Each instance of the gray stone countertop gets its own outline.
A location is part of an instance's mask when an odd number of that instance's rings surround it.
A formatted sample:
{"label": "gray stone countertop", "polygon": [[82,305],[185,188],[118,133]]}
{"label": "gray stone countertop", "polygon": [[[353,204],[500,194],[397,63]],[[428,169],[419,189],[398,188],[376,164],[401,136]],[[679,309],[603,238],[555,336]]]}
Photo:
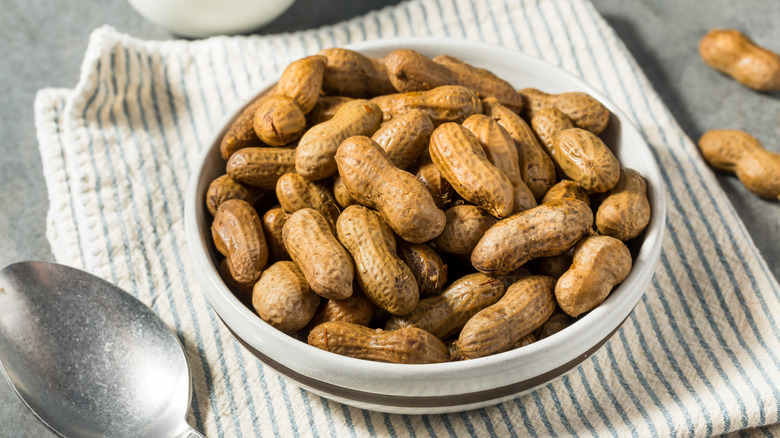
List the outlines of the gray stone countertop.
{"label": "gray stone countertop", "polygon": [[[54,260],[45,233],[48,202],[33,119],[33,103],[36,90],[46,87],[73,87],[78,79],[80,66],[90,32],[104,23],[142,39],[170,39],[171,34],[144,19],[125,1],[84,0],[65,2],[50,0],[0,0],[0,135],[0,182],[0,239],[3,243],[0,253],[0,267],[22,260]],[[716,27],[740,29],[762,45],[780,53],[780,2],[761,0],[657,0],[591,0],[624,42],[689,137],[695,141],[709,129],[741,129],[753,134],[770,150],[780,153],[780,93],[764,94],[753,92],[706,66],[697,55],[698,40],[710,29]],[[780,279],[780,202],[760,199],[747,191],[735,177],[718,174],[718,181],[729,197],[775,276]],[[293,7],[278,19],[256,32],[266,34],[306,29],[334,23],[398,1],[389,0],[341,0],[339,6],[316,0],[297,0]],[[54,437],[26,408],[4,380],[0,385],[0,437]]]}

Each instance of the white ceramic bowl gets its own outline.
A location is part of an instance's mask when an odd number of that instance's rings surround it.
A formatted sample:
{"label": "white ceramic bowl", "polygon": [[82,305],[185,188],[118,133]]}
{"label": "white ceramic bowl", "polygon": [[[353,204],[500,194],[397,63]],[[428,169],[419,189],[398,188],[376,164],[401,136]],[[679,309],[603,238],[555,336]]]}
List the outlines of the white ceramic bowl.
{"label": "white ceramic bowl", "polygon": [[[324,397],[362,408],[387,412],[416,414],[451,412],[481,407],[505,401],[527,392],[567,372],[593,353],[613,335],[630,313],[648,286],[660,255],[665,219],[665,203],[659,170],[645,141],[623,113],[602,94],[558,68],[518,52],[476,42],[445,39],[414,38],[369,41],[349,47],[367,55],[381,57],[397,48],[410,48],[430,56],[446,53],[490,70],[519,88],[535,87],[548,92],[584,91],[603,102],[613,114],[607,130],[602,134],[623,165],[639,171],[646,179],[652,212],[651,220],[643,235],[631,247],[635,258],[633,269],[623,283],[613,291],[605,302],[569,327],[551,336],[519,349],[478,359],[440,364],[404,365],[374,362],[341,356],[312,347],[274,329],[238,300],[223,283],[217,271],[219,257],[211,242],[210,225],[211,217],[205,207],[205,194],[211,180],[224,173],[225,164],[219,155],[219,143],[227,128],[249,101],[235,110],[204,151],[191,176],[187,193],[185,220],[188,243],[198,281],[212,306],[237,339],[263,362],[298,385]],[[258,89],[258,95],[274,84],[275,80]]]}
{"label": "white ceramic bowl", "polygon": [[245,33],[255,30],[275,19],[284,12],[293,4],[295,0],[129,0],[130,4],[137,12],[150,21],[163,27],[177,35],[195,38],[201,38],[215,35]]}

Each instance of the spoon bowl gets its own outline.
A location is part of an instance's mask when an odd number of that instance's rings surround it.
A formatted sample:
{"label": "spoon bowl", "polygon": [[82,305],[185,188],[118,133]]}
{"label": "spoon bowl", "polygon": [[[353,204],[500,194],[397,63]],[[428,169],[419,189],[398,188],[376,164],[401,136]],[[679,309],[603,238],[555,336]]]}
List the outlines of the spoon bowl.
{"label": "spoon bowl", "polygon": [[67,266],[41,262],[23,262],[10,265],[0,272],[0,368],[18,395],[43,423],[55,432],[64,436],[105,437],[136,437],[140,436],[173,437],[202,436],[188,425],[185,418],[190,404],[191,385],[190,372],[183,349],[176,336],[149,307],[123,290],[100,278]]}

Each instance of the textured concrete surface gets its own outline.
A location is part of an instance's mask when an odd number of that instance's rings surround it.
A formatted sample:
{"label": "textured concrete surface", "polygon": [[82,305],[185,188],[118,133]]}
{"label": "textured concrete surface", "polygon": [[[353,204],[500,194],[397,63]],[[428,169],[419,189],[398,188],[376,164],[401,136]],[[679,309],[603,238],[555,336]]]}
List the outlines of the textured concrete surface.
{"label": "textured concrete surface", "polygon": [[[36,90],[45,87],[73,87],[78,79],[80,64],[91,30],[107,23],[121,31],[144,39],[168,39],[171,34],[140,17],[125,1],[84,0],[67,2],[48,0],[0,0],[0,110],[0,182],[0,241],[4,242],[0,256],[0,267],[21,260],[53,260],[45,234],[45,221],[48,205],[33,120],[33,101]],[[718,128],[744,129],[757,137],[770,149],[780,153],[780,93],[758,94],[711,70],[698,58],[697,45],[702,35],[711,27],[733,27],[743,30],[759,43],[780,52],[780,28],[776,24],[780,14],[780,2],[761,0],[732,1],[728,0],[592,0],[632,53],[683,129],[695,141],[705,131]],[[780,277],[780,202],[759,199],[748,192],[733,176],[718,175],[718,180],[728,195],[776,277]],[[262,34],[299,30],[337,22],[396,1],[342,0],[338,6],[317,0],[299,0],[282,17],[257,32]],[[4,381],[0,386],[0,437],[44,437],[53,435],[30,414]]]}

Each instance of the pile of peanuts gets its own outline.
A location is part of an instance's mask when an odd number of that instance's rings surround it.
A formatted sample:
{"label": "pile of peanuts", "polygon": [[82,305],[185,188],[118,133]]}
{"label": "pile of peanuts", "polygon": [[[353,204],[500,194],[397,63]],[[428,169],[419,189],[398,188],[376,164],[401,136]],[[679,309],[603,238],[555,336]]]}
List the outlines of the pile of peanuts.
{"label": "pile of peanuts", "polygon": [[229,288],[268,324],[318,348],[356,358],[397,363],[430,363],[478,358],[518,348],[559,331],[602,303],[631,270],[633,256],[624,242],[638,237],[651,219],[645,181],[637,171],[623,167],[599,135],[609,125],[610,111],[593,97],[581,92],[550,94],[531,88],[518,90],[489,71],[443,54],[432,59],[413,50],[399,49],[378,60],[350,50],[335,48],[290,63],[273,88],[246,107],[229,129],[219,146],[227,172],[210,183],[205,202],[214,219],[211,228],[215,247],[224,257],[219,270]]}

